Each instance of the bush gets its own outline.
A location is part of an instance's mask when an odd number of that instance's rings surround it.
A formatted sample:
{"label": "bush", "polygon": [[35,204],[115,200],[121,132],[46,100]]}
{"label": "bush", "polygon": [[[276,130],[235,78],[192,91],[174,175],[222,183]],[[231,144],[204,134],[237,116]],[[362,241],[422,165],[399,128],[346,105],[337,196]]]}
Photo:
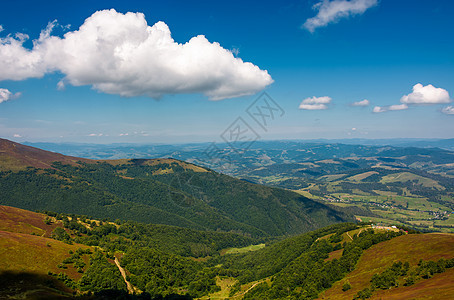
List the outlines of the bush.
{"label": "bush", "polygon": [[351,286],[349,282],[348,281],[344,283],[342,287],[342,290],[345,291],[350,290],[351,288]]}
{"label": "bush", "polygon": [[372,295],[372,290],[370,288],[366,288],[360,291],[356,294],[355,299],[361,299],[363,300],[371,297]]}

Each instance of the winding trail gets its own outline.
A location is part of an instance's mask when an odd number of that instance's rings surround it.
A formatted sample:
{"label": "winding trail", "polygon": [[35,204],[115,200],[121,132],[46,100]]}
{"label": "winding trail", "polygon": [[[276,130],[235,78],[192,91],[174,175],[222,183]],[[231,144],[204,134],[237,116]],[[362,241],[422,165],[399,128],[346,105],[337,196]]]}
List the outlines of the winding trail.
{"label": "winding trail", "polygon": [[353,239],[350,235],[348,231],[346,233],[349,238],[353,241]]}
{"label": "winding trail", "polygon": [[260,281],[262,282],[258,282],[252,285],[251,287],[241,294],[241,295],[245,295],[246,294],[256,286],[264,281]]}
{"label": "winding trail", "polygon": [[126,273],[124,269],[125,268],[122,268],[117,257],[115,257],[115,263],[117,266],[127,286],[127,287],[129,294],[134,294],[135,290],[135,289],[131,284],[126,278]]}
{"label": "winding trail", "polygon": [[257,282],[254,284],[249,288],[245,291],[239,294],[233,296],[233,299],[238,299],[242,297],[256,286],[261,283],[265,281],[262,281],[264,280]]}

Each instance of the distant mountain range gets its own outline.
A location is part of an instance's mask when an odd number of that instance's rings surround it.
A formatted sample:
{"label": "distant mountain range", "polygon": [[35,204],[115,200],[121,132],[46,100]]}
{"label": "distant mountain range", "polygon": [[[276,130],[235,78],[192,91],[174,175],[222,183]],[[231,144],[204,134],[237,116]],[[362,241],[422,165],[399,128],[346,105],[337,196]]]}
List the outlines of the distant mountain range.
{"label": "distant mountain range", "polygon": [[[142,144],[126,143],[104,144],[72,143],[23,142],[23,144],[68,155],[94,159],[144,158],[171,157],[180,153],[184,153],[203,152],[209,148],[211,143],[168,144]],[[293,140],[259,141],[252,144],[250,148],[252,150],[276,149],[285,150],[289,147],[291,148],[298,145],[331,144],[339,144],[363,146],[382,146],[405,147],[432,148],[438,148],[446,150],[454,151],[454,139],[416,139],[407,138],[385,139],[367,139],[354,138],[350,139],[327,139]],[[230,148],[226,143],[220,143],[216,146],[222,149]]]}

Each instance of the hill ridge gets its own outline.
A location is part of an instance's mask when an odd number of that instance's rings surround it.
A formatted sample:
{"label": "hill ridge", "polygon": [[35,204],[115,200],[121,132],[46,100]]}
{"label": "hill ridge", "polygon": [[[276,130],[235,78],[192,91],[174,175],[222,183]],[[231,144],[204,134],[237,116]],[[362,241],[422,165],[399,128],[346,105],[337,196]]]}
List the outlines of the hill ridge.
{"label": "hill ridge", "polygon": [[17,172],[0,172],[0,187],[3,192],[0,196],[0,204],[35,210],[50,210],[58,212],[81,214],[101,218],[134,220],[140,222],[181,226],[194,229],[230,231],[256,236],[297,234],[342,221],[353,220],[352,216],[288,190],[258,185],[230,177],[196,165],[175,159],[167,159],[85,160],[26,146],[2,139],[0,158],[0,170]]}

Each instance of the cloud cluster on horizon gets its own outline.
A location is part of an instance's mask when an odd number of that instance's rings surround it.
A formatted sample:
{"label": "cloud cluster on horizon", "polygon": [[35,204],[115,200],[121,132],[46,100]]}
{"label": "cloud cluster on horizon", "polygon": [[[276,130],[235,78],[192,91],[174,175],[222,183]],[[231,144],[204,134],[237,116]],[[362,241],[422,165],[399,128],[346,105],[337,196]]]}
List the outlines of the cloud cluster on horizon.
{"label": "cloud cluster on horizon", "polygon": [[41,33],[38,39],[33,41],[33,49],[27,49],[22,45],[30,38],[26,35],[19,33],[0,38],[0,80],[23,80],[29,78],[39,78],[51,72],[61,72],[65,77],[58,85],[58,89],[63,89],[66,83],[76,86],[89,85],[101,92],[129,97],[146,95],[156,99],[167,94],[200,93],[205,94],[212,100],[237,97],[256,93],[271,84],[273,80],[266,70],[262,70],[254,64],[242,60],[216,42],[211,43],[202,35],[195,36],[183,45],[174,41],[169,28],[164,22],[158,22],[149,27],[143,13],[119,13],[112,9],[97,12],[85,20],[78,30],[67,32],[62,38],[51,35],[53,28],[57,25],[56,21],[50,23]]}
{"label": "cloud cluster on horizon", "polygon": [[354,15],[362,14],[368,9],[378,4],[378,0],[353,0],[349,1],[345,0],[323,0],[313,5],[313,9],[318,11],[317,15],[313,17],[306,20],[302,27],[313,33],[317,28],[326,26],[330,23],[338,21],[339,19],[348,17]]}
{"label": "cloud cluster on horizon", "polygon": [[8,89],[0,88],[0,103],[15,99],[19,97],[20,97],[21,93],[19,92],[14,94],[10,91]]}
{"label": "cloud cluster on horizon", "polygon": [[[383,112],[390,111],[404,110],[409,108],[409,105],[422,105],[445,104],[451,102],[448,91],[441,88],[437,88],[430,84],[424,86],[418,82],[417,84],[413,86],[412,93],[402,96],[400,100],[401,104],[396,105],[384,106],[375,106],[373,110],[374,113],[379,113]],[[442,109],[442,112],[449,114],[445,111],[450,111],[449,106]]]}
{"label": "cloud cluster on horizon", "polygon": [[315,96],[304,99],[299,106],[299,109],[308,110],[324,110],[328,108],[328,104],[331,102],[332,98],[327,96],[320,97],[316,97]]}

